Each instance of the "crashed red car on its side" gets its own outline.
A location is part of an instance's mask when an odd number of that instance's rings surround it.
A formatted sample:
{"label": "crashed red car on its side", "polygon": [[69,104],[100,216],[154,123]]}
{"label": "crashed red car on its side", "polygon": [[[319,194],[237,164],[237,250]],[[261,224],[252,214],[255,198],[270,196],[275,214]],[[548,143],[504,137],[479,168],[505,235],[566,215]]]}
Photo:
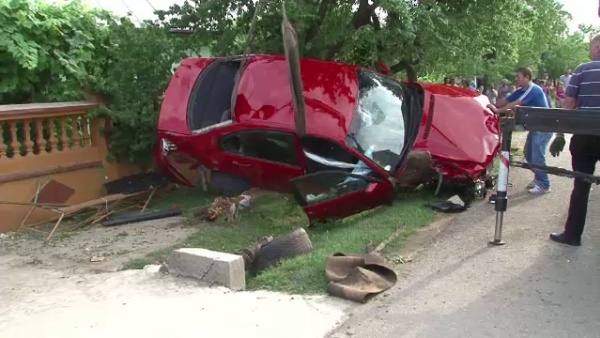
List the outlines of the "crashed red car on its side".
{"label": "crashed red car on its side", "polygon": [[311,220],[344,217],[390,202],[398,185],[408,173],[410,154],[425,153],[429,156],[428,168],[415,168],[422,172],[434,172],[433,176],[421,175],[415,181],[432,180],[440,171],[447,182],[476,182],[483,178],[500,145],[499,119],[487,108],[488,98],[470,90],[438,84],[400,82],[375,71],[348,64],[302,58],[300,64],[305,116],[305,130],[298,132],[288,65],[284,56],[252,55],[244,63],[242,57],[213,58],[190,58],[182,61],[168,86],[158,121],[159,139],[156,154],[157,163],[177,182],[192,186],[200,182],[202,168],[210,169],[213,176],[226,177],[231,185],[253,187],[282,192],[293,192]]}

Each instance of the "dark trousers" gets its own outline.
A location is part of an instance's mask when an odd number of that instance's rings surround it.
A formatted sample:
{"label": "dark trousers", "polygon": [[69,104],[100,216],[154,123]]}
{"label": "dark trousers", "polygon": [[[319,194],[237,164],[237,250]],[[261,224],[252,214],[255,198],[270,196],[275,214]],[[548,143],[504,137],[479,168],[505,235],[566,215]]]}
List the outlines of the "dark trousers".
{"label": "dark trousers", "polygon": [[[565,227],[565,235],[572,239],[579,240],[583,232],[587,213],[588,203],[591,184],[578,179],[574,179],[574,187],[571,196],[567,221]],[[574,135],[571,140],[570,145],[570,150],[572,157],[572,166],[574,171],[590,174],[594,173],[596,164],[600,159],[600,136]]]}

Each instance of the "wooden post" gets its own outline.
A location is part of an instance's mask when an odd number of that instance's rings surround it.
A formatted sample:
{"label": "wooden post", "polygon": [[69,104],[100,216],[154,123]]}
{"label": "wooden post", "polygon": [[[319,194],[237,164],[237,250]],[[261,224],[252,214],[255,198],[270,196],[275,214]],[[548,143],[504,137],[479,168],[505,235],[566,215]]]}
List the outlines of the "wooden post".
{"label": "wooden post", "polygon": [[66,117],[60,117],[59,119],[61,127],[61,135],[62,151],[65,151],[69,149],[69,139],[67,134]]}
{"label": "wooden post", "polygon": [[5,143],[4,144],[3,129],[3,124],[4,123],[0,122],[0,161],[7,159],[7,157],[6,153],[7,147]]}
{"label": "wooden post", "polygon": [[56,130],[55,129],[55,123],[54,125],[55,120],[51,118],[48,119],[49,125],[49,138],[50,148],[49,152],[51,153],[55,151],[57,146],[58,141],[55,134]]}
{"label": "wooden post", "polygon": [[47,142],[43,134],[43,124],[44,118],[34,120],[36,121],[36,142],[38,149],[38,154],[44,154]]}
{"label": "wooden post", "polygon": [[29,154],[33,154],[33,149],[34,143],[31,139],[31,126],[32,120],[28,119],[27,119],[23,121],[23,125],[25,134],[25,138],[24,142],[26,150],[25,153],[25,157]]}
{"label": "wooden post", "polygon": [[17,121],[13,120],[8,122],[10,127],[11,140],[11,144],[10,144],[12,152],[13,158],[13,159],[16,158],[20,151],[20,146],[17,137]]}

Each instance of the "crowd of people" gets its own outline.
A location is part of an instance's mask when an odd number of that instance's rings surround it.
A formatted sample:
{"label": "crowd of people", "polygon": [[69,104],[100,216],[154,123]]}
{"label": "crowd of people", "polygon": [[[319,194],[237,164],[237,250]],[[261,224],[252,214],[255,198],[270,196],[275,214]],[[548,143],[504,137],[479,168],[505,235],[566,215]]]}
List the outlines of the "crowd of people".
{"label": "crowd of people", "polygon": [[[508,80],[504,79],[496,85],[489,84],[479,78],[475,77],[471,79],[462,78],[458,85],[455,77],[444,77],[444,84],[454,86],[461,87],[477,91],[487,96],[491,104],[495,104],[517,90],[515,84]],[[572,74],[570,67],[565,74],[556,79],[550,79],[548,75],[544,74],[541,78],[533,79],[533,83],[537,84],[545,93],[549,107],[562,108],[565,97],[565,93]]]}

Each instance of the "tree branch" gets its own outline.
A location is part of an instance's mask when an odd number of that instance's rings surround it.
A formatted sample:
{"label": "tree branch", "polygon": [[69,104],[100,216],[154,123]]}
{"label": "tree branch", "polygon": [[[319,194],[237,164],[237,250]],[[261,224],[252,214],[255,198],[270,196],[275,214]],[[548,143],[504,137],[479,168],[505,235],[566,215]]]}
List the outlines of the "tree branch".
{"label": "tree branch", "polygon": [[309,29],[305,36],[305,44],[311,42],[317,35],[320,30],[332,2],[332,0],[322,0],[319,6],[318,17],[314,24]]}
{"label": "tree branch", "polygon": [[372,23],[374,28],[376,31],[380,31],[381,30],[381,26],[380,21],[378,17],[374,12],[371,16]]}
{"label": "tree branch", "polygon": [[[366,25],[372,24],[372,18],[375,14],[374,11],[378,8],[380,4],[380,0],[374,0],[370,6],[368,0],[359,0],[359,7],[352,17],[350,24],[350,28],[355,31]],[[346,40],[344,40],[331,47],[327,53],[326,60],[332,60],[335,56],[343,47]],[[351,34],[348,36],[351,37]]]}
{"label": "tree branch", "polygon": [[407,77],[409,81],[416,81],[417,79],[417,74],[412,64],[406,60],[402,60],[396,64],[390,67],[389,67],[391,75],[397,73],[401,71],[406,71]]}

